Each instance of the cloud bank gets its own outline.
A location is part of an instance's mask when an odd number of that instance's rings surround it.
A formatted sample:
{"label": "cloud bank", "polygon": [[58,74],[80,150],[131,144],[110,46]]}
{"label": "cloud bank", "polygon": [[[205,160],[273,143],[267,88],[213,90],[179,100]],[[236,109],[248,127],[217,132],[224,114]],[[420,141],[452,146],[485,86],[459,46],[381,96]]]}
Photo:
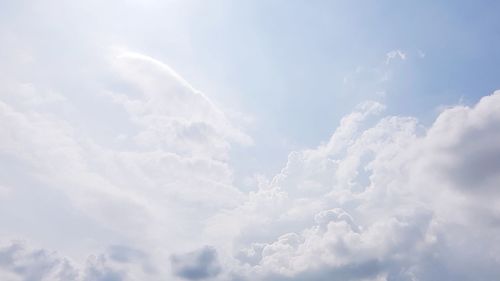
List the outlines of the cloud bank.
{"label": "cloud bank", "polygon": [[500,91],[484,97],[475,106],[454,106],[443,110],[430,126],[421,125],[416,118],[384,115],[384,106],[376,102],[365,102],[344,118],[329,139],[317,147],[291,152],[283,169],[272,178],[257,177],[254,191],[245,192],[235,186],[229,153],[232,145],[252,145],[252,139],[208,96],[197,90],[167,65],[142,54],[114,50],[110,57],[99,63],[106,75],[82,96],[72,96],[62,84],[42,85],[11,78],[1,86],[0,107],[0,216],[1,220],[0,279],[9,280],[313,280],[391,281],[396,280],[495,280],[500,274]]}

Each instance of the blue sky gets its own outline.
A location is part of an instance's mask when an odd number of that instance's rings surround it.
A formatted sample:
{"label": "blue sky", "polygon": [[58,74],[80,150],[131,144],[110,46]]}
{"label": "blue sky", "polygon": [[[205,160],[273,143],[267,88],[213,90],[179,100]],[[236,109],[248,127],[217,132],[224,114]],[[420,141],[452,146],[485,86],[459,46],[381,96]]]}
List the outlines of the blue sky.
{"label": "blue sky", "polygon": [[[415,116],[425,123],[430,123],[438,113],[437,108],[462,102],[469,104],[494,91],[498,85],[496,68],[500,59],[497,51],[499,26],[496,14],[500,4],[495,1],[485,1],[480,4],[467,1],[406,1],[396,3],[392,1],[313,1],[306,3],[299,1],[219,1],[208,3],[192,1],[126,1],[119,3],[78,3],[68,4],[51,1],[52,5],[41,2],[5,1],[3,5],[3,22],[19,30],[24,37],[57,55],[61,55],[56,46],[63,45],[63,57],[81,56],[110,45],[125,46],[131,50],[146,53],[169,64],[195,86],[254,122],[250,129],[257,141],[253,148],[234,151],[237,160],[242,166],[242,173],[263,173],[270,168],[274,173],[283,164],[290,149],[317,145],[331,134],[341,117],[359,103],[367,99],[380,101],[388,106],[388,112]],[[387,53],[398,49],[406,55],[406,60],[385,66]],[[264,158],[270,166],[259,169]],[[384,73],[390,73],[387,81],[382,81]],[[51,6],[60,7],[62,14]],[[346,77],[350,77],[348,85],[344,82]]]}
{"label": "blue sky", "polygon": [[[283,139],[294,146],[301,147],[315,145],[329,136],[341,117],[357,104],[367,99],[379,100],[388,106],[388,112],[415,116],[429,124],[438,113],[437,107],[462,102],[468,104],[476,102],[480,97],[494,91],[498,85],[497,67],[500,59],[497,51],[499,27],[496,14],[499,4],[494,1],[481,4],[464,1],[443,2],[427,1],[408,1],[396,3],[392,1],[333,1],[329,4],[322,1],[303,2],[299,1],[273,1],[264,3],[258,2],[222,3],[197,10],[189,26],[191,52],[187,54],[192,61],[185,73],[192,76],[191,81],[200,87],[235,103],[238,108],[257,116],[257,149],[262,148],[261,157],[279,150]],[[408,58],[403,62],[385,68],[386,54],[394,50],[401,50]],[[165,46],[153,47],[155,39],[143,43],[162,56]],[[380,84],[382,74],[369,73],[390,71],[390,80]],[[353,75],[351,85],[345,86],[344,78]],[[277,158],[282,160],[287,151],[282,151]],[[377,95],[380,91],[385,91],[385,98]],[[356,75],[356,70],[362,68],[362,73]]]}
{"label": "blue sky", "polygon": [[380,281],[495,280],[500,276],[500,190],[500,69],[500,1],[234,1],[126,0],[120,1],[0,0],[0,211],[0,279],[10,281],[64,281],[203,280],[215,281],[322,280]]}

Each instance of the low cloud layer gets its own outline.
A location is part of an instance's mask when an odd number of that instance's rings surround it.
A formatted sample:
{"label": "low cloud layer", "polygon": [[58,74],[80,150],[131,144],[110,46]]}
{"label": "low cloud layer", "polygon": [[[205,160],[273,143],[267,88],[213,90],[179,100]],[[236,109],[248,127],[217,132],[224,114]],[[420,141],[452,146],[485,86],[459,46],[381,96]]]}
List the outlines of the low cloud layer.
{"label": "low cloud layer", "polygon": [[221,270],[217,256],[217,253],[215,249],[209,247],[205,247],[199,250],[181,255],[177,254],[171,257],[171,262],[174,274],[182,278],[190,280],[194,280],[205,279],[215,277],[219,274]]}
{"label": "low cloud layer", "polygon": [[0,280],[42,280],[114,281],[121,280],[349,280],[356,281],[495,280],[500,274],[500,91],[484,97],[474,106],[455,106],[445,109],[429,127],[420,124],[416,118],[384,115],[384,106],[376,102],[365,102],[344,118],[329,139],[317,147],[290,152],[284,168],[272,178],[256,177],[253,192],[244,192],[236,186],[229,156],[232,145],[252,145],[252,138],[214,102],[165,64],[142,54],[113,50],[112,55],[100,63],[107,78],[93,86],[85,98],[68,94],[62,84],[42,85],[11,78],[1,86],[0,107],[0,215],[1,222]]}

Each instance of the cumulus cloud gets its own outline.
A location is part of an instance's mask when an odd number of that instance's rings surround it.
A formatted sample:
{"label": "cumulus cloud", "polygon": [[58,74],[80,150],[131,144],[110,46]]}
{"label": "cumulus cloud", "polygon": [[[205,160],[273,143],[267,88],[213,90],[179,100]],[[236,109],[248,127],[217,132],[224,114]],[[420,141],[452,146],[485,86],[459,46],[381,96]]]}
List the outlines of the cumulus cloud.
{"label": "cumulus cloud", "polygon": [[122,105],[128,111],[130,120],[141,127],[141,132],[134,137],[138,144],[148,147],[160,147],[166,150],[173,150],[179,153],[191,155],[205,155],[217,158],[226,157],[227,149],[231,140],[247,144],[251,143],[251,139],[231,124],[222,111],[204,94],[193,87],[178,74],[168,66],[152,58],[136,53],[121,51],[114,62],[116,70],[129,86],[109,93],[114,101]]}
{"label": "cumulus cloud", "polygon": [[[111,57],[98,63],[106,70],[106,81],[95,83],[84,97],[70,95],[64,86],[55,82],[42,85],[13,78],[1,85],[0,110],[0,212],[2,237],[32,240],[45,249],[35,251],[21,243],[10,243],[0,249],[0,264],[2,280],[180,280],[351,280],[355,281],[408,280],[493,280],[500,275],[500,192],[500,91],[484,98],[474,106],[456,106],[445,109],[427,129],[414,117],[384,116],[384,105],[366,101],[344,117],[330,138],[317,147],[291,152],[282,170],[272,178],[260,180],[254,191],[245,193],[233,185],[233,169],[228,161],[232,144],[251,144],[252,140],[214,101],[191,85],[168,65],[145,55],[126,51],[113,51]],[[390,55],[392,59],[405,56],[398,51]],[[91,125],[81,120],[95,120]]]}
{"label": "cumulus cloud", "polygon": [[77,280],[78,273],[68,260],[57,256],[56,254],[42,249],[34,250],[25,248],[25,245],[19,242],[13,242],[6,245],[2,245],[0,249],[0,278],[3,280],[16,280],[31,281],[37,280],[50,281]]}
{"label": "cumulus cloud", "polygon": [[[428,127],[412,116],[386,116],[382,103],[366,101],[342,118],[331,136],[318,146],[290,152],[280,172],[268,178],[261,176],[250,193],[237,188],[232,163],[246,159],[230,159],[232,147],[253,145],[252,137],[213,96],[194,86],[204,84],[184,78],[184,71],[195,77],[193,69],[172,67],[191,56],[194,62],[204,56],[192,56],[203,46],[179,54],[174,51],[205,40],[193,40],[192,23],[181,20],[192,4],[176,1],[148,8],[136,1],[72,1],[68,5],[61,1],[3,1],[0,22],[0,249],[0,281],[129,281],[200,280],[223,281],[323,281],[432,281],[436,280],[479,281],[499,280],[500,271],[500,92],[490,94],[471,106],[461,105],[446,107]],[[342,92],[352,100],[390,97],[393,88],[388,83],[396,77],[401,62],[413,58],[409,51],[394,49],[373,66],[358,67],[345,77]],[[120,48],[104,47],[118,43],[157,53],[167,45],[177,45],[157,57]],[[149,48],[144,29],[158,37],[157,48]],[[164,23],[151,29],[156,20],[143,20],[152,13]],[[416,56],[425,57],[418,49]]]}
{"label": "cumulus cloud", "polygon": [[190,280],[197,280],[210,278],[215,277],[219,274],[221,270],[217,256],[217,253],[215,249],[210,247],[204,247],[202,249],[184,254],[176,254],[171,257],[171,263],[173,270],[174,274],[185,279]]}
{"label": "cumulus cloud", "polygon": [[106,264],[106,258],[103,256],[90,256],[87,266],[85,270],[83,280],[86,281],[121,281],[125,280],[125,273],[120,271],[115,270],[111,267]]}
{"label": "cumulus cloud", "polygon": [[[212,231],[235,243],[229,250],[240,263],[239,271],[250,280],[491,280],[500,273],[497,266],[500,260],[498,253],[499,222],[498,171],[496,161],[499,118],[500,92],[485,97],[474,107],[457,106],[443,111],[431,127],[426,129],[413,118],[387,116],[377,120],[373,114],[380,114],[380,106],[374,104],[364,107],[344,118],[329,142],[314,149],[291,153],[286,166],[271,182],[250,195],[246,203],[232,211],[216,217]],[[230,232],[220,229],[230,224]],[[216,221],[224,221],[217,227]]]}
{"label": "cumulus cloud", "polygon": [[[106,260],[128,267],[137,265],[137,275],[153,274],[155,267],[149,260],[166,258],[201,237],[200,232],[194,230],[203,227],[203,221],[221,208],[235,207],[244,197],[232,184],[232,171],[227,162],[227,154],[232,143],[250,143],[250,138],[234,125],[212,101],[191,86],[166,65],[148,57],[133,53],[117,53],[108,60],[110,80],[96,86],[87,98],[98,100],[102,107],[85,107],[86,101],[79,105],[69,94],[67,99],[46,98],[38,84],[30,84],[28,93],[17,95],[26,88],[23,82],[12,80],[2,90],[4,94],[0,97],[0,149],[2,197],[1,216],[4,222],[2,236],[32,240],[53,246],[79,260],[107,248],[111,251]],[[101,125],[120,138],[110,141],[94,130],[96,125],[89,126],[80,122],[80,115],[99,115]],[[97,267],[88,272],[89,278],[102,280],[122,278],[120,274]],[[150,258],[143,250],[159,246],[162,248]],[[49,86],[57,92],[62,86],[56,83]],[[161,274],[168,274],[166,267],[157,267]],[[103,264],[98,257],[94,264]],[[126,117],[113,120],[115,115]],[[60,237],[61,232],[68,234]]]}
{"label": "cumulus cloud", "polygon": [[[115,245],[103,253],[89,255],[81,265],[55,251],[41,248],[35,248],[24,242],[18,241],[12,241],[5,244],[0,247],[0,280],[15,281],[108,281],[140,280],[151,278],[151,274],[155,271],[148,264],[149,258],[146,254],[138,250],[122,246]],[[134,265],[142,265],[142,271],[139,269]]]}
{"label": "cumulus cloud", "polygon": [[499,192],[497,185],[500,179],[499,171],[500,167],[500,133],[500,116],[496,113],[500,110],[499,93],[485,97],[473,108],[460,106],[444,111],[439,117],[429,132],[427,141],[429,148],[433,153],[434,159],[430,160],[432,169],[436,169],[439,174],[449,181],[452,186],[474,194],[483,194],[487,192]]}

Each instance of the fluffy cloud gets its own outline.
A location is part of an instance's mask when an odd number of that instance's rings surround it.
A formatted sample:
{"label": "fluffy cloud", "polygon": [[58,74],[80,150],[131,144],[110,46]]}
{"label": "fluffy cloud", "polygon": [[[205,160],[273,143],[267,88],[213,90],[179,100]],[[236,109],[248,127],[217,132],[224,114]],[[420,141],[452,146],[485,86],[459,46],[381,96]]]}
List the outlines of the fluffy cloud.
{"label": "fluffy cloud", "polygon": [[6,244],[0,251],[1,278],[7,280],[183,280],[412,280],[492,280],[499,276],[500,214],[500,92],[485,97],[473,107],[455,106],[444,110],[428,129],[415,118],[383,115],[384,106],[375,102],[363,103],[343,119],[329,140],[315,148],[291,152],[283,169],[271,179],[259,178],[255,191],[244,193],[234,186],[232,168],[228,161],[231,144],[251,144],[251,140],[217,104],[192,86],[167,65],[141,54],[114,50],[111,57],[99,63],[107,79],[91,85],[87,95],[70,95],[61,83],[43,84],[5,77],[0,100],[0,198],[1,237],[26,239],[46,249],[33,250],[21,243]]}
{"label": "fluffy cloud", "polygon": [[[198,229],[203,227],[204,220],[221,208],[235,207],[243,198],[243,194],[232,186],[232,172],[227,162],[229,148],[232,143],[248,144],[252,141],[228,119],[218,107],[203,94],[192,87],[166,65],[140,54],[117,52],[108,60],[109,80],[94,86],[88,97],[79,104],[70,94],[58,100],[44,94],[45,90],[36,84],[27,84],[11,79],[4,88],[0,103],[0,138],[1,184],[2,236],[31,240],[69,255],[74,259],[85,260],[87,255],[110,248],[109,261],[128,265],[138,263],[137,275],[151,279],[151,274],[168,274],[168,267],[159,267],[160,273],[153,273],[154,266],[145,260],[148,255],[143,249],[161,248],[152,254],[151,259],[168,259],[172,252],[181,251],[193,240],[202,238]],[[90,280],[114,280],[120,276],[101,266],[101,270],[89,271]],[[81,116],[100,116],[98,125],[81,123]],[[110,131],[110,138],[95,130],[99,125]],[[58,92],[62,86],[57,83],[50,85],[52,92]],[[95,99],[101,106],[88,106]],[[98,257],[94,264],[103,264]]]}
{"label": "fluffy cloud", "polygon": [[76,280],[78,277],[78,273],[72,266],[68,260],[57,257],[56,255],[45,250],[27,250],[22,243],[14,242],[7,245],[3,245],[0,249],[0,279],[8,281],[21,280],[25,281],[38,280],[55,280]]}
{"label": "fluffy cloud", "polygon": [[113,246],[105,253],[97,255],[90,255],[86,260],[84,264],[79,266],[69,259],[61,256],[56,252],[43,249],[38,249],[31,247],[20,241],[13,241],[0,247],[0,279],[10,281],[29,281],[33,280],[46,281],[111,281],[134,280],[147,277],[139,277],[133,266],[126,266],[127,263],[135,262],[139,264],[147,264],[148,257],[140,251],[121,246]]}
{"label": "fluffy cloud", "polygon": [[172,69],[166,65],[149,57],[140,54],[128,52],[121,52],[115,62],[117,72],[124,78],[125,82],[131,86],[118,92],[109,92],[114,101],[122,105],[129,114],[129,118],[141,128],[140,133],[134,136],[136,142],[150,149],[158,147],[170,151],[191,156],[198,155],[205,155],[216,158],[225,158],[229,144],[229,139],[245,143],[251,143],[250,138],[234,127],[216,105],[201,92],[195,89]]}
{"label": "fluffy cloud", "polygon": [[231,225],[227,240],[233,240],[233,246],[229,249],[239,261],[241,275],[253,280],[484,280],[491,280],[500,274],[497,268],[500,259],[498,246],[499,228],[498,164],[497,160],[500,117],[500,92],[483,98],[474,108],[459,106],[450,108],[441,113],[434,124],[427,131],[413,118],[386,116],[373,124],[373,115],[381,112],[378,104],[368,104],[344,118],[329,142],[314,149],[291,153],[286,166],[273,180],[251,195],[246,203],[232,211],[218,216],[214,221],[225,221],[219,227],[215,223],[211,231],[222,235],[224,226]]}
{"label": "fluffy cloud", "polygon": [[209,247],[205,247],[201,249],[193,252],[180,255],[179,254],[171,256],[171,262],[174,274],[182,278],[190,280],[195,280],[211,278],[215,277],[219,274],[221,270],[217,257],[217,253],[215,249]]}

